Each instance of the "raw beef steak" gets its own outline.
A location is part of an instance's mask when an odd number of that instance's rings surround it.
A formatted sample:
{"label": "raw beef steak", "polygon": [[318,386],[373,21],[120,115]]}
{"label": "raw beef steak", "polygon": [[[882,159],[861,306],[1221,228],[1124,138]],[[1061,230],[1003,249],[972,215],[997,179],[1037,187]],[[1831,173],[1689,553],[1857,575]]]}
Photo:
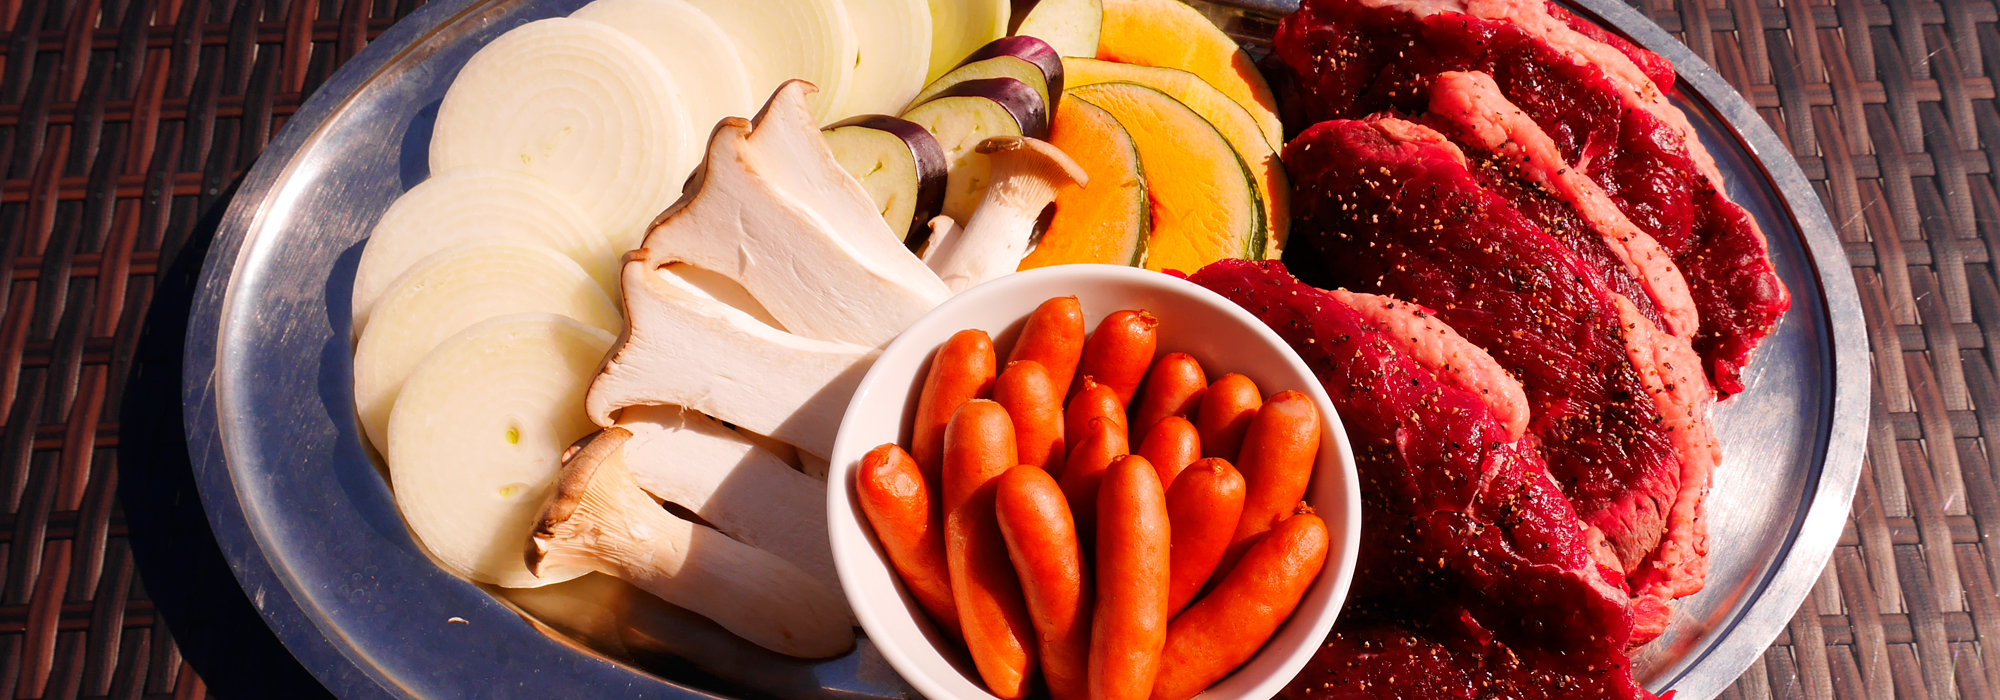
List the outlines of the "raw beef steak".
{"label": "raw beef steak", "polygon": [[1572,13],[1551,1],[1544,4],[1547,14],[1561,21],[1571,30],[1587,39],[1610,47],[1618,51],[1634,64],[1635,68],[1662,92],[1669,95],[1674,94],[1677,77],[1675,70],[1670,62],[1658,54],[1639,47],[1599,26]]}
{"label": "raw beef steak", "polygon": [[[1362,546],[1352,594],[1329,646],[1284,694],[1288,697],[1474,697],[1450,689],[1510,689],[1497,697],[1649,697],[1631,680],[1626,650],[1633,623],[1618,572],[1593,558],[1590,540],[1597,534],[1580,521],[1529,442],[1516,439],[1494,407],[1522,399],[1491,357],[1442,326],[1430,324],[1427,310],[1384,297],[1319,291],[1293,279],[1279,262],[1221,261],[1190,278],[1248,309],[1300,353],[1330,395],[1352,442],[1364,499]],[[1403,647],[1356,643],[1390,637],[1421,639]],[[1435,624],[1441,609],[1462,627]],[[1447,659],[1431,653],[1448,645],[1456,652]]]}
{"label": "raw beef steak", "polygon": [[1633,223],[1654,238],[1679,264],[1701,316],[1694,342],[1716,387],[1726,394],[1742,391],[1740,374],[1754,348],[1789,306],[1789,296],[1772,268],[1764,239],[1752,220],[1719,190],[1720,175],[1685,120],[1628,54],[1572,29],[1569,23],[1548,13],[1546,3],[1527,0],[1309,0],[1279,24],[1274,49],[1291,74],[1296,110],[1311,121],[1359,117],[1387,111],[1416,115],[1428,109],[1428,89],[1435,75],[1453,70],[1490,73],[1504,96],[1530,116],[1553,139],[1565,162],[1589,174]]}
{"label": "raw beef steak", "polygon": [[1284,156],[1294,175],[1295,236],[1318,248],[1333,281],[1356,290],[1393,296],[1436,310],[1439,318],[1521,380],[1532,414],[1529,430],[1539,441],[1549,469],[1586,522],[1600,529],[1643,602],[1642,639],[1664,627],[1664,601],[1699,589],[1705,573],[1706,543],[1700,508],[1717,455],[1706,420],[1707,396],[1685,343],[1661,332],[1626,299],[1610,291],[1596,271],[1499,194],[1480,185],[1460,151],[1434,130],[1399,119],[1322,122],[1289,143]]}
{"label": "raw beef steak", "polygon": [[1452,605],[1400,614],[1383,612],[1364,600],[1343,609],[1342,617],[1321,651],[1277,697],[1287,700],[1573,700],[1581,698],[1654,698],[1627,677],[1630,671],[1605,669],[1565,653],[1530,644],[1509,644],[1500,640],[1464,607]]}
{"label": "raw beef steak", "polygon": [[1558,238],[1598,271],[1614,291],[1629,297],[1647,318],[1679,338],[1691,339],[1698,325],[1698,313],[1680,269],[1652,237],[1632,224],[1594,181],[1565,163],[1553,141],[1530,117],[1506,100],[1490,76],[1482,73],[1448,72],[1437,75],[1431,83],[1429,110],[1423,122],[1447,136],[1466,153],[1483,184],[1507,198],[1545,230]]}

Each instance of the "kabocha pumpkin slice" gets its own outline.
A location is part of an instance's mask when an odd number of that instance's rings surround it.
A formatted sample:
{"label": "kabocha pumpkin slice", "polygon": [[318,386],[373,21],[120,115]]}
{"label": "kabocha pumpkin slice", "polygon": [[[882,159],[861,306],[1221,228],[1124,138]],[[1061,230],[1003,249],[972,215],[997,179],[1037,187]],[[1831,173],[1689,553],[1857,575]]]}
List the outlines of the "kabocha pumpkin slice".
{"label": "kabocha pumpkin slice", "polygon": [[1253,182],[1263,203],[1269,233],[1264,258],[1279,259],[1288,236],[1290,184],[1275,148],[1282,143],[1267,140],[1256,119],[1240,105],[1193,73],[1176,69],[1117,63],[1087,58],[1064,58],[1063,62],[1067,85],[1074,87],[1111,82],[1129,82],[1156,89],[1181,102],[1210,123],[1231,144],[1253,175]]}
{"label": "kabocha pumpkin slice", "polygon": [[1221,259],[1256,259],[1264,256],[1265,226],[1263,209],[1247,168],[1221,133],[1186,106],[1154,88],[1117,81],[1078,88],[1067,94],[1109,111],[1133,138],[1146,178],[1151,226],[1144,265],[1147,269],[1193,271]]}
{"label": "kabocha pumpkin slice", "polygon": [[1062,186],[1088,186],[1088,176],[1066,154],[1047,143],[1033,138],[1005,136],[986,139],[976,149],[990,159],[992,180],[970,221],[950,235],[931,241],[923,260],[955,294],[1016,271],[1032,241],[1034,228],[1042,212],[1052,203]]}
{"label": "kabocha pumpkin slice", "polygon": [[1019,265],[1022,270],[1061,264],[1096,263],[1137,266],[1143,263],[1150,220],[1147,190],[1137,149],[1130,134],[1108,111],[1080,100],[1063,100],[1057,109],[1048,142],[1070,156],[1088,175],[1089,186],[1067,185],[1057,193],[1054,215],[1038,246]]}
{"label": "kabocha pumpkin slice", "polygon": [[1238,148],[1247,154],[1275,149],[1257,120],[1244,108],[1228,95],[1195,74],[1186,70],[1116,62],[1091,58],[1066,57],[1062,59],[1066,90],[1110,82],[1129,82],[1156,89],[1181,102],[1209,121],[1234,144],[1244,144]]}
{"label": "kabocha pumpkin slice", "polygon": [[1097,55],[1099,59],[1139,65],[1179,69],[1193,73],[1237,102],[1256,119],[1268,143],[1283,144],[1282,129],[1271,90],[1247,53],[1200,12],[1178,0],[1102,0],[1103,18]]}

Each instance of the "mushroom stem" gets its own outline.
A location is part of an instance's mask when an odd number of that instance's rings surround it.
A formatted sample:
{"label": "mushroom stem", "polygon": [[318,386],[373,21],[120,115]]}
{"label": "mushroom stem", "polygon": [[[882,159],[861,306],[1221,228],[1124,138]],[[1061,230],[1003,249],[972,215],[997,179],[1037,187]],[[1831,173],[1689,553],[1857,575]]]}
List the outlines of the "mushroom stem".
{"label": "mushroom stem", "polygon": [[947,244],[934,254],[926,253],[925,261],[954,294],[1016,270],[1027,252],[1038,216],[1056,197],[1060,188],[1071,184],[1087,186],[1087,174],[1061,150],[1043,141],[1027,137],[1003,136],[983,140],[976,149],[991,159],[992,180],[969,222],[944,241],[934,241],[932,245]]}
{"label": "mushroom stem", "polygon": [[617,426],[634,433],[624,449],[626,465],[640,488],[654,498],[686,508],[706,524],[742,542],[779,556],[835,590],[839,585],[827,535],[826,481],[808,476],[709,416],[675,406],[641,406],[623,408]]}
{"label": "mushroom stem", "polygon": [[932,232],[923,251],[922,258],[926,265],[935,268],[952,251],[956,249],[959,235],[964,230],[955,220],[948,216],[940,215],[931,219],[926,223]]}
{"label": "mushroom stem", "polygon": [[579,441],[565,452],[556,490],[528,544],[524,559],[530,571],[559,564],[584,567],[620,578],[664,600],[712,619],[729,631],[770,650],[801,658],[830,657],[847,651],[855,642],[843,599],[790,562],[669,514],[641,490],[625,462],[624,448],[633,433],[614,426]]}

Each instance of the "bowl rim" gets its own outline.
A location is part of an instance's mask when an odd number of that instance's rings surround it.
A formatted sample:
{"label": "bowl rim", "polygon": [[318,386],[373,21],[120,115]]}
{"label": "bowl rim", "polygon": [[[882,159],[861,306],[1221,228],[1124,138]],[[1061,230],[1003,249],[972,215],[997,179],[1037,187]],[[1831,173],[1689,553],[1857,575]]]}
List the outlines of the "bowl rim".
{"label": "bowl rim", "polygon": [[[932,342],[905,331],[888,344],[859,383],[845,411],[832,451],[828,476],[828,536],[842,591],[866,635],[899,675],[927,698],[942,700],[958,697],[922,669],[905,646],[876,631],[886,628],[885,613],[869,603],[855,582],[863,556],[895,574],[870,529],[860,526],[860,539],[841,535],[864,517],[851,497],[852,475],[861,456],[876,445],[859,445],[853,417],[880,390],[909,393],[909,387],[888,387],[898,356],[918,353],[920,366],[929,361]],[[1268,326],[1234,302],[1179,275],[1109,264],[1070,264],[1011,273],[960,292],[912,323],[912,329],[934,318],[958,317],[986,302],[987,297],[1035,289],[1061,280],[1104,282],[1181,296],[1215,309],[1248,328],[1258,341],[1277,348],[1291,370],[1308,379],[1317,376],[1300,356]],[[1322,441],[1331,436],[1344,489],[1339,493],[1344,515],[1339,523],[1328,520],[1330,555],[1320,575],[1333,572],[1332,593],[1309,633],[1308,639],[1324,639],[1343,610],[1356,566],[1361,525],[1359,477],[1346,431],[1329,395],[1316,380],[1295,389],[1308,395],[1323,414]],[[1300,672],[1322,644],[1317,641],[1288,650],[1282,667],[1287,671],[1259,681],[1254,688],[1265,697]],[[908,590],[900,591],[906,610],[927,625],[922,613],[910,609]],[[1244,662],[1243,666],[1280,649],[1266,646]],[[965,700],[999,700],[988,692]],[[1302,603],[1285,622],[1308,612]]]}

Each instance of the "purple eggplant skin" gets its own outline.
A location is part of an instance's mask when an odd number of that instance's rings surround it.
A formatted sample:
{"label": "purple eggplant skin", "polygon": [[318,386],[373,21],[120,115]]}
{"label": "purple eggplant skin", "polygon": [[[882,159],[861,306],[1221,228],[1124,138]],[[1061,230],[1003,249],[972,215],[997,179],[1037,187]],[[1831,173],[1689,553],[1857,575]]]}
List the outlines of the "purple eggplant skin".
{"label": "purple eggplant skin", "polygon": [[1048,111],[1052,114],[1063,93],[1064,73],[1060,54],[1042,39],[1030,36],[1009,36],[992,41],[970,54],[958,67],[1001,56],[1010,56],[1026,61],[1040,69],[1045,81],[1049,97]]}
{"label": "purple eggplant skin", "polygon": [[826,130],[855,126],[885,132],[895,136],[909,149],[915,162],[919,185],[914,197],[914,211],[904,239],[907,248],[914,253],[920,251],[932,233],[928,223],[941,212],[948,179],[948,166],[943,150],[929,131],[910,121],[888,115],[870,114],[853,117],[828,126]]}
{"label": "purple eggplant skin", "polygon": [[1049,130],[1051,111],[1040,95],[1032,86],[1013,78],[989,78],[962,82],[948,88],[926,101],[931,101],[951,97],[982,97],[997,103],[1011,115],[1020,127],[1023,136],[1039,139],[1047,139]]}

